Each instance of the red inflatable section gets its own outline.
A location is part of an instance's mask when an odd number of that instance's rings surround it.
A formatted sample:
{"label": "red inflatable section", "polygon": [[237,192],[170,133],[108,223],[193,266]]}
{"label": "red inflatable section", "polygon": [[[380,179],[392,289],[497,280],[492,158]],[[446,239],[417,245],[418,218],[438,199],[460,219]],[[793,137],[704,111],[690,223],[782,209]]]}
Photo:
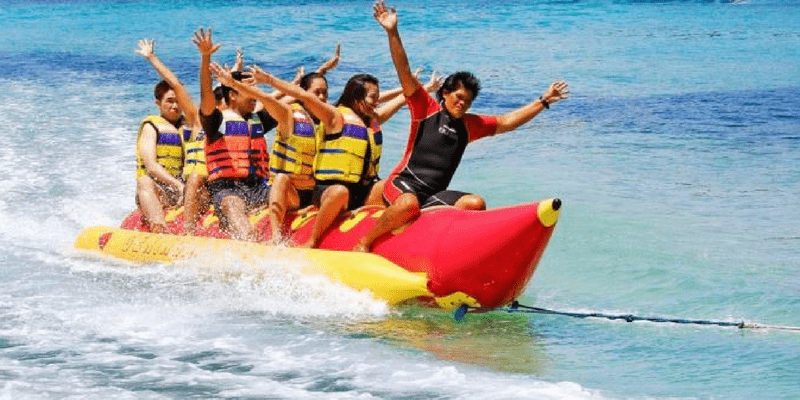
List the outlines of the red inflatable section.
{"label": "red inflatable section", "polygon": [[[493,308],[508,304],[522,294],[534,272],[551,236],[554,226],[545,226],[539,219],[538,202],[523,205],[482,211],[466,211],[448,207],[442,207],[425,210],[417,221],[378,239],[373,246],[373,252],[410,271],[427,273],[429,290],[439,298],[460,292],[475,300],[483,307]],[[339,218],[323,236],[319,246],[323,249],[349,251],[375,223],[383,210],[379,207],[364,207]],[[286,219],[284,231],[291,232],[290,243],[302,243],[308,238],[315,219],[315,211],[302,214],[290,214]],[[217,218],[208,213],[198,224],[197,235],[221,238],[230,238],[220,227]],[[139,212],[135,211],[128,216],[122,224],[122,228],[143,231],[149,231]],[[265,241],[269,239],[270,229],[266,213],[262,212],[253,217],[255,226]],[[169,233],[182,234],[183,218],[181,212],[174,212],[167,217]]]}

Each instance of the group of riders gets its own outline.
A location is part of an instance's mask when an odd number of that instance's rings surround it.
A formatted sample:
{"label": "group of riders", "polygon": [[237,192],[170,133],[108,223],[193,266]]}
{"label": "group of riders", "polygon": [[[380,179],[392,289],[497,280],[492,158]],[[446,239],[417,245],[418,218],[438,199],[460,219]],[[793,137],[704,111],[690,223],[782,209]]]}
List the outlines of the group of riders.
{"label": "group of riders", "polygon": [[[566,82],[553,82],[541,97],[505,115],[493,116],[467,113],[481,86],[470,72],[457,72],[443,79],[434,74],[424,86],[418,79],[419,71],[412,73],[398,30],[398,14],[381,0],[373,5],[373,16],[387,33],[391,55],[401,85],[397,89],[381,92],[378,79],[369,74],[357,74],[349,79],[335,104],[329,104],[326,73],[339,62],[339,45],[333,58],[314,72],[304,74],[301,68],[293,82],[284,81],[254,65],[243,72],[241,51],[232,69],[211,62],[211,57],[221,46],[212,41],[212,29],[195,31],[193,41],[201,55],[199,108],[178,79],[155,55],[152,40],[140,40],[137,52],[148,60],[163,79],[153,91],[160,114],[146,117],[140,125],[137,142],[137,203],[152,232],[166,232],[165,208],[184,204],[184,230],[193,235],[200,217],[212,203],[232,238],[257,241],[258,236],[248,217],[248,212],[268,206],[273,241],[281,241],[285,213],[312,206],[319,210],[308,241],[296,245],[315,248],[325,232],[342,213],[366,205],[386,206],[374,227],[362,237],[353,250],[368,251],[377,238],[417,218],[422,209],[443,204],[469,210],[483,210],[486,206],[481,196],[447,189],[468,143],[481,138],[514,130],[557,101],[569,97]],[[383,141],[381,125],[406,104],[411,114],[410,134],[401,160],[385,179],[378,178]],[[264,135],[275,128],[275,138],[270,149]],[[258,87],[264,84],[275,89],[268,93]],[[220,84],[212,88],[212,74]]]}

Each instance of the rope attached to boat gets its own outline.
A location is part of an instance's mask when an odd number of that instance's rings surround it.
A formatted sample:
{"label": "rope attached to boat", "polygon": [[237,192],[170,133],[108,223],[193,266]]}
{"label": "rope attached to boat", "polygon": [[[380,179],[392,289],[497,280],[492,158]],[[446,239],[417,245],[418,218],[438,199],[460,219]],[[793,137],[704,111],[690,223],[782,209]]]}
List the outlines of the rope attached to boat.
{"label": "rope attached to boat", "polygon": [[478,312],[487,311],[503,311],[511,313],[530,313],[556,315],[567,316],[575,318],[600,318],[612,320],[623,320],[627,322],[645,321],[657,323],[670,323],[681,324],[704,325],[727,327],[735,327],[741,329],[770,329],[796,331],[800,332],[800,327],[792,326],[767,325],[751,323],[704,320],[697,320],[673,318],[653,317],[641,317],[629,314],[617,315],[598,313],[582,313],[551,310],[542,308],[522,305],[515,301],[507,308],[488,309],[476,308],[466,305],[462,305],[454,312],[454,319],[460,322],[471,309]]}

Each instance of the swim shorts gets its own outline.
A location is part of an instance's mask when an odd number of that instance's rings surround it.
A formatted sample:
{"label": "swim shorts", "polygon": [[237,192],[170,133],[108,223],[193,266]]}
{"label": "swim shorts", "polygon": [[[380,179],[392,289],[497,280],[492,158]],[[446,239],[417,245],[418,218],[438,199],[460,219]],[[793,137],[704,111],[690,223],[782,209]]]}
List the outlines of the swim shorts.
{"label": "swim shorts", "polygon": [[313,204],[320,208],[321,198],[325,190],[330,187],[336,185],[343,185],[348,189],[349,193],[348,210],[352,210],[363,206],[370,193],[372,188],[378,180],[374,179],[364,183],[350,183],[335,181],[318,181],[317,184],[313,190]]}
{"label": "swim shorts", "polygon": [[246,207],[246,211],[250,211],[268,203],[270,189],[265,179],[246,179],[242,180],[230,179],[222,179],[207,183],[212,202],[216,210],[221,210],[221,203],[226,196],[235,196],[240,198],[245,201]]}
{"label": "swim shorts", "polygon": [[465,192],[450,190],[435,191],[425,190],[426,188],[412,180],[405,179],[399,176],[395,176],[384,188],[384,202],[388,205],[392,203],[400,194],[407,193],[412,193],[416,195],[420,205],[420,209],[422,209],[434,206],[445,205],[454,206],[459,199],[470,194]]}

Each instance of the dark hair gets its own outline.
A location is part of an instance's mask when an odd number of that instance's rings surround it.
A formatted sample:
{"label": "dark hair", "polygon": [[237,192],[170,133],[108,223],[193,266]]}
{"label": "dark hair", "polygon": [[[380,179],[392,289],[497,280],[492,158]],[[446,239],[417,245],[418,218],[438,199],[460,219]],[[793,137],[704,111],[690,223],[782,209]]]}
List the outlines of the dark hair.
{"label": "dark hair", "polygon": [[[226,104],[230,104],[230,93],[235,91],[235,89],[224,85],[219,85],[222,89],[220,90],[222,97],[225,100]],[[239,71],[232,71],[231,74],[232,78],[237,81],[241,81],[244,79],[250,78],[252,74],[248,73]],[[215,99],[217,94],[215,90]]]}
{"label": "dark hair", "polygon": [[215,98],[216,101],[219,102],[226,98],[227,94],[231,89],[228,87],[223,85],[219,85],[213,89],[214,94]]}
{"label": "dark hair", "polygon": [[368,116],[362,115],[355,107],[356,103],[365,99],[367,95],[367,90],[366,85],[371,83],[379,87],[379,82],[377,78],[369,74],[357,74],[350,78],[346,84],[340,97],[335,106],[345,106],[351,109],[368,125],[371,123]]}
{"label": "dark hair", "polygon": [[443,101],[443,96],[445,92],[449,93],[458,89],[459,85],[463,85],[463,87],[472,93],[472,101],[477,97],[480,90],[480,82],[472,73],[464,71],[459,71],[447,77],[444,81],[442,85],[437,91],[437,97],[439,101]]}
{"label": "dark hair", "polygon": [[170,90],[172,90],[172,88],[165,80],[161,80],[155,87],[154,91],[154,95],[156,100],[160,101],[166,93]]}
{"label": "dark hair", "polygon": [[310,88],[311,84],[315,79],[319,78],[324,80],[327,86],[328,83],[325,75],[317,72],[313,72],[305,75],[300,79],[299,85],[302,89],[307,90]]}

